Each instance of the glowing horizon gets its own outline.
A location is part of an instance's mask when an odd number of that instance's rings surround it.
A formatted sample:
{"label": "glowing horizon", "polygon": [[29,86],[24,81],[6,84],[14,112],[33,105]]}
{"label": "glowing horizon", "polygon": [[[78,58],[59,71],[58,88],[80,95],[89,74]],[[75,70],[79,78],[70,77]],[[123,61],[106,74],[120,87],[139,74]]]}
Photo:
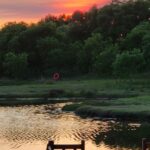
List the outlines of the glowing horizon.
{"label": "glowing horizon", "polygon": [[86,11],[92,7],[92,6],[96,5],[97,7],[101,7],[111,2],[111,0],[92,0],[94,1],[88,0],[78,0],[80,1],[74,0],[20,0],[12,0],[14,1],[6,0],[1,0],[0,3],[0,12],[1,16],[0,21],[0,25],[3,25],[8,22],[18,22],[22,21],[28,23],[33,23],[38,21],[42,18],[49,14],[55,15],[66,14],[71,14],[75,11],[78,10],[82,11]]}

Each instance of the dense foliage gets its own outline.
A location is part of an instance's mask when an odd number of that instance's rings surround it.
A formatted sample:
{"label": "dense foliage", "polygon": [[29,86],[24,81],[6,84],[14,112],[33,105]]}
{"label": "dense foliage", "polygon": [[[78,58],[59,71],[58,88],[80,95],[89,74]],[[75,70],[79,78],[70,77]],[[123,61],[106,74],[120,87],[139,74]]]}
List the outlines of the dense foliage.
{"label": "dense foliage", "polygon": [[91,8],[88,12],[75,11],[71,16],[60,15],[58,18],[50,15],[47,16],[36,24],[28,25],[22,22],[20,23],[14,23],[16,22],[6,24],[0,31],[0,77],[19,78],[31,78],[43,76],[45,77],[49,76],[54,72],[59,72],[65,76],[79,75],[84,74],[96,74],[100,76],[109,76],[116,75],[120,76],[129,75],[136,73],[148,72],[150,68],[150,0],[141,0],[124,2],[114,1],[111,4],[99,9],[95,7]]}

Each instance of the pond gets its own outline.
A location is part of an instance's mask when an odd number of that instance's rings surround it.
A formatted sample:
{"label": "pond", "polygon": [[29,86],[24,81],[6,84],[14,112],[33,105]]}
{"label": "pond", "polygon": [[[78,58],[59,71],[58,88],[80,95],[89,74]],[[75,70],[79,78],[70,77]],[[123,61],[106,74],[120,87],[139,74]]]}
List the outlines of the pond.
{"label": "pond", "polygon": [[28,106],[6,107],[0,107],[0,149],[3,150],[46,150],[46,145],[49,139],[56,141],[54,143],[69,144],[80,143],[81,140],[85,140],[86,146],[85,145],[86,150],[128,150],[133,149],[137,150],[141,148],[141,137],[150,137],[150,124],[148,123],[141,124],[133,122],[128,122],[124,123],[108,120],[110,121],[104,121],[89,119],[84,119],[77,116],[73,113],[61,112],[61,107],[66,104],[62,103],[60,104],[54,104],[35,106]]}

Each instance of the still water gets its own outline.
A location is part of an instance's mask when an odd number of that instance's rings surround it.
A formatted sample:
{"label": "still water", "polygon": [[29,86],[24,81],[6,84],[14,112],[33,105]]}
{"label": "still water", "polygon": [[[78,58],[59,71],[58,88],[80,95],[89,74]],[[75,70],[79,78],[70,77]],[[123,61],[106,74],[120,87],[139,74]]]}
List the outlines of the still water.
{"label": "still water", "polygon": [[66,104],[48,104],[50,105],[32,106],[8,107],[0,107],[0,150],[46,150],[46,146],[47,142],[51,139],[55,141],[55,143],[67,144],[80,143],[81,140],[85,140],[86,144],[86,150],[128,150],[132,149],[139,150],[141,145],[141,137],[150,137],[150,126],[148,123],[144,124],[134,123],[121,123],[113,121],[103,121],[88,119],[83,119],[79,117],[72,113],[61,112],[61,107]]}

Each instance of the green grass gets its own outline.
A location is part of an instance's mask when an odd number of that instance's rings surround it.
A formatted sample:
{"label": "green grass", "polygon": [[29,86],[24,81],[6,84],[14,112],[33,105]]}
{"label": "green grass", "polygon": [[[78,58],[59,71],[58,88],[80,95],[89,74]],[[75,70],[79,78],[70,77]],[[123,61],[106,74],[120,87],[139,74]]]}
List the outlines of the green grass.
{"label": "green grass", "polygon": [[[78,79],[74,79],[62,80],[56,82],[51,80],[42,80],[26,81],[0,80],[0,98],[5,98],[8,100],[5,102],[9,103],[8,97],[9,98],[10,98],[12,103],[14,97],[15,98],[43,98],[43,99],[55,97],[61,98],[66,97],[72,97],[79,98],[81,97],[86,99],[90,98],[91,99],[111,99],[118,98],[149,95],[150,91],[150,79],[118,79],[84,79],[80,80],[78,77]],[[96,105],[106,105],[104,106],[110,105],[110,103],[104,102],[101,103]],[[62,91],[60,92],[52,92],[56,90],[58,91]],[[138,103],[136,100],[134,103]],[[86,104],[89,105],[93,105],[91,104]],[[1,104],[1,99],[0,102]]]}
{"label": "green grass", "polygon": [[77,114],[84,117],[91,117],[110,118],[116,118],[122,120],[146,120],[146,121],[150,119],[150,96],[138,96],[140,97],[124,98],[114,100],[96,101],[95,100],[91,101],[85,101],[79,104],[75,104],[67,105],[63,108],[63,110],[70,111],[75,111],[76,113]]}
{"label": "green grass", "polygon": [[0,95],[7,95],[12,94],[16,95],[37,94],[44,94],[48,93],[51,89],[61,89],[69,93],[73,93],[85,96],[88,95],[92,96],[97,94],[100,95],[120,95],[129,94],[143,95],[147,94],[146,95],[150,93],[150,80],[138,79],[134,80],[130,80],[124,79],[125,80],[105,79],[98,79],[92,80],[94,79],[90,79],[86,80],[64,80],[55,82],[46,80],[47,81],[0,81]]}

